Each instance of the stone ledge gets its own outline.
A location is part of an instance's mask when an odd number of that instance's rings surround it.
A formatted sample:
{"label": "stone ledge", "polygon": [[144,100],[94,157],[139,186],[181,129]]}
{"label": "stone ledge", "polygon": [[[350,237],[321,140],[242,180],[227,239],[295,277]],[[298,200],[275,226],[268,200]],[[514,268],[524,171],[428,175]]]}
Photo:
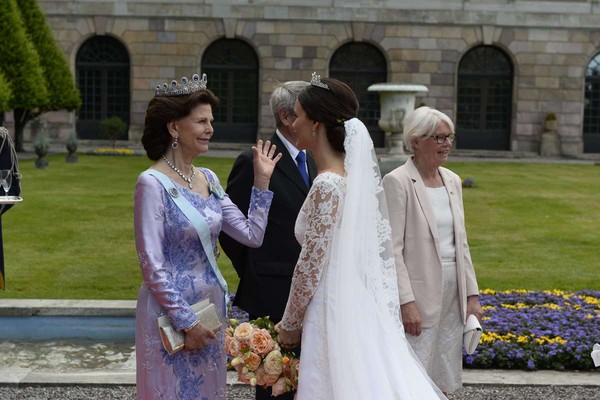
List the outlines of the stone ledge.
{"label": "stone ledge", "polygon": [[0,299],[0,316],[91,316],[126,317],[134,317],[136,308],[136,300],[64,300],[42,299]]}

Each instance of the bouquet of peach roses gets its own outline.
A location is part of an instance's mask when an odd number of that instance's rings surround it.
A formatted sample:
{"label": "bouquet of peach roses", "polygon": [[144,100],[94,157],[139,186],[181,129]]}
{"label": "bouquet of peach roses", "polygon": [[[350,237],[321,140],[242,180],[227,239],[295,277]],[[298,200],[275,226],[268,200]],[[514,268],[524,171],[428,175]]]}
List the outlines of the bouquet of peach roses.
{"label": "bouquet of peach roses", "polygon": [[230,358],[229,365],[238,372],[238,380],[253,386],[271,387],[273,397],[297,389],[299,357],[298,359],[293,352],[283,352],[277,341],[277,335],[274,329],[274,324],[267,316],[247,322],[240,323],[234,319],[230,320],[230,326],[226,329],[225,344],[225,351]]}

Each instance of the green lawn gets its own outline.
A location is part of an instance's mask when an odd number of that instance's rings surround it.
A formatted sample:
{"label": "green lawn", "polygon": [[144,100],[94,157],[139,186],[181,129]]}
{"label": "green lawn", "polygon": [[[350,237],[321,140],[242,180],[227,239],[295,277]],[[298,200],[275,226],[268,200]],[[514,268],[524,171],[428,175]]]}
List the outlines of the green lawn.
{"label": "green lawn", "polygon": [[[144,156],[129,157],[81,155],[77,164],[64,163],[64,154],[49,156],[50,166],[45,170],[34,169],[34,160],[21,160],[23,201],[2,217],[6,271],[6,290],[0,293],[0,298],[34,298],[135,299],[141,281],[134,244],[132,222],[133,190],[138,174],[151,164]],[[449,167],[462,176],[474,178],[477,188],[463,190],[469,240],[481,288],[505,289],[524,288],[538,290],[556,288],[567,290],[600,289],[600,266],[598,248],[600,241],[600,166],[478,162],[468,163],[447,163]],[[233,159],[199,158],[195,164],[210,167],[225,181]],[[226,255],[218,261],[233,292],[237,286],[237,278]]]}

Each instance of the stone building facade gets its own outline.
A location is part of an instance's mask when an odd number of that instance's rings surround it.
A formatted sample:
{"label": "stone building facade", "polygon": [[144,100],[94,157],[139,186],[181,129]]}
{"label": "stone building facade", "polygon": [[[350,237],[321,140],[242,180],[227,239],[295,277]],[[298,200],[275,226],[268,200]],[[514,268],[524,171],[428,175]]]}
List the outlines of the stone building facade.
{"label": "stone building facade", "polygon": [[[129,123],[128,141],[139,141],[143,129],[144,111],[156,85],[201,71],[208,73],[208,86],[225,101],[215,115],[217,140],[230,143],[249,142],[272,133],[274,126],[268,100],[275,81],[308,80],[313,70],[324,76],[346,78],[358,94],[364,112],[360,115],[376,130],[379,100],[365,90],[370,83],[387,82],[423,84],[429,91],[418,95],[417,102],[439,109],[457,121],[457,148],[476,151],[499,150],[520,154],[539,153],[546,115],[556,113],[559,151],[561,156],[597,158],[600,148],[600,0],[543,1],[527,0],[419,0],[277,0],[39,0],[59,46],[63,49],[75,73],[84,98],[84,105],[78,113],[51,113],[44,118],[56,138],[75,128],[79,137],[94,139],[94,126],[112,110]],[[378,146],[386,147],[385,141],[373,134]]]}

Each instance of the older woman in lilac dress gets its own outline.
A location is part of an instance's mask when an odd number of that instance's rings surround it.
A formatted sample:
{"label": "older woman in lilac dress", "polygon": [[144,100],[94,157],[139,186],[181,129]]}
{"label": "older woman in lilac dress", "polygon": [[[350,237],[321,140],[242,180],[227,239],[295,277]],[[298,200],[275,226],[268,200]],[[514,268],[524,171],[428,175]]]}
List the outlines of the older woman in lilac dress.
{"label": "older woman in lilac dress", "polygon": [[[247,219],[220,188],[218,177],[206,168],[195,167],[191,164],[197,156],[206,152],[212,135],[213,109],[219,101],[210,90],[206,89],[206,77],[195,76],[193,80],[170,87],[157,87],[155,96],[148,105],[142,142],[149,158],[155,162],[148,172],[139,176],[135,189],[134,223],[136,245],[144,282],[139,292],[136,320],[137,399],[226,399],[226,362],[223,329],[215,333],[199,323],[189,305],[208,298],[214,304],[222,321],[226,320],[225,287],[219,282],[220,272],[212,268],[206,251],[216,252],[218,236],[221,230],[247,246],[256,247],[261,246],[273,193],[268,190],[271,173],[281,154],[275,156],[275,146],[261,141],[253,147],[255,178]],[[175,328],[185,333],[185,349],[170,355],[163,349],[156,319],[163,314],[168,315]],[[205,221],[210,233],[211,249],[204,249],[194,224],[179,208],[172,197],[183,196]],[[167,177],[176,188],[168,191],[155,176],[157,172]]]}

